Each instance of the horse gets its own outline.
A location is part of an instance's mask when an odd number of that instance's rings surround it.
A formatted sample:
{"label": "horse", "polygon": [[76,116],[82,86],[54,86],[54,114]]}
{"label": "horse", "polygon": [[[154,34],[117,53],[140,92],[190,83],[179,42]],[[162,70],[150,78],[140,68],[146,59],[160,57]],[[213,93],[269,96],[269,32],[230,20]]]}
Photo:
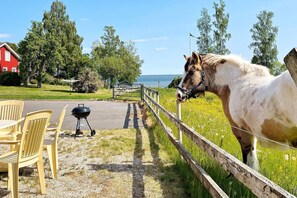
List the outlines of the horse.
{"label": "horse", "polygon": [[297,89],[289,72],[286,71],[277,76],[271,75],[267,67],[260,65],[252,64],[240,57],[235,55],[198,54],[193,51],[192,56],[188,57],[184,56],[186,60],[184,68],[184,74],[180,83],[177,88],[176,95],[178,101],[183,102],[190,98],[198,97],[202,95],[207,91],[214,93],[221,99],[224,113],[228,120],[232,131],[240,144],[241,148],[243,162],[252,168],[258,170],[258,162],[256,150],[257,141],[261,146],[279,149],[287,149],[291,147],[297,148]]}

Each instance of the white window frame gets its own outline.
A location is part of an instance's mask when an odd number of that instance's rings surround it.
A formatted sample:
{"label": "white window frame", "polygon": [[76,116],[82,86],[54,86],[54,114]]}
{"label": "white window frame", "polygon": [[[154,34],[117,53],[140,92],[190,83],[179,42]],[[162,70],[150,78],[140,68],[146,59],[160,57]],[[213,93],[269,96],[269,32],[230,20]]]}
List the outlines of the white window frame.
{"label": "white window frame", "polygon": [[11,59],[11,55],[10,51],[5,51],[5,61],[10,61]]}
{"label": "white window frame", "polygon": [[12,72],[16,72],[15,73],[17,72],[17,68],[16,67],[12,67]]}
{"label": "white window frame", "polygon": [[8,71],[8,67],[2,67],[2,72],[7,72]]}

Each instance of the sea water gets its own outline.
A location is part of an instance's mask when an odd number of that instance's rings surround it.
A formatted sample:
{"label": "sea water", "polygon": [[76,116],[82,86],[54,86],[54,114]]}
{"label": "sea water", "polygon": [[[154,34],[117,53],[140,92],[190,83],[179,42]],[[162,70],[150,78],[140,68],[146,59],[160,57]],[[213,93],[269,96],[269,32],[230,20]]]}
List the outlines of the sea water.
{"label": "sea water", "polygon": [[178,74],[175,75],[140,75],[138,78],[136,83],[143,84],[148,87],[163,88],[167,87],[172,81],[175,77],[182,76]]}

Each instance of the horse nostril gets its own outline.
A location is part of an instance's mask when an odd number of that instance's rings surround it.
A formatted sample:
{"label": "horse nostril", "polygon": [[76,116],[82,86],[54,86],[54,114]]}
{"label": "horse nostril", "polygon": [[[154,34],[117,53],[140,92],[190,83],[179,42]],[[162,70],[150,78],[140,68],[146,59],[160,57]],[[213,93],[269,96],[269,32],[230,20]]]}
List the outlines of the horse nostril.
{"label": "horse nostril", "polygon": [[180,99],[182,98],[180,97],[182,97],[180,93],[177,93],[177,98]]}

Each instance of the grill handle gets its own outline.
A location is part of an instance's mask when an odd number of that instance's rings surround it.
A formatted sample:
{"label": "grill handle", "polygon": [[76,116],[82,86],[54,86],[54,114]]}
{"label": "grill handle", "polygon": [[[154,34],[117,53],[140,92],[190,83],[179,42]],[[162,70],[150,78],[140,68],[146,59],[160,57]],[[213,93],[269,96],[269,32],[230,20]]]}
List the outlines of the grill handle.
{"label": "grill handle", "polygon": [[84,107],[84,104],[78,104],[78,107]]}

